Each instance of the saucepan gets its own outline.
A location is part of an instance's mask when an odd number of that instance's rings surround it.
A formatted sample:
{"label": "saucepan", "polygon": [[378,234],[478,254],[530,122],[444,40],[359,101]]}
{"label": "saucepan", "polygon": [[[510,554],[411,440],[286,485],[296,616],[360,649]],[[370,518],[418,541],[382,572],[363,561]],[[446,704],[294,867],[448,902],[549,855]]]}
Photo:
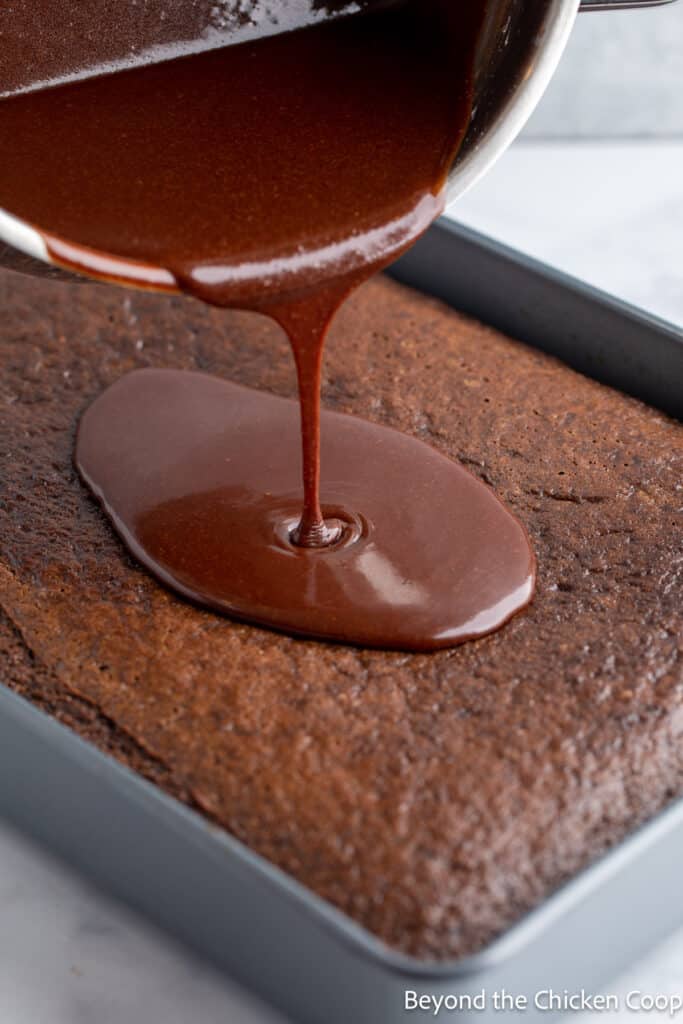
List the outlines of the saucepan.
{"label": "saucepan", "polygon": [[[17,40],[27,58],[3,77],[3,63],[0,59],[0,96],[93,73],[158,60],[247,37],[259,22],[258,9],[265,0],[221,0],[150,0],[142,6],[130,0],[114,5],[107,0],[60,0],[58,21],[64,30],[55,29],[55,0],[17,0],[0,12],[0,37]],[[491,0],[480,44],[475,77],[475,99],[470,127],[449,175],[447,197],[449,202],[464,193],[495,163],[526,123],[543,94],[563,54],[577,13],[662,5],[674,0]],[[0,265],[35,274],[69,278],[74,275],[53,264],[40,232],[0,207]],[[320,14],[346,16],[384,0],[281,0],[282,28],[300,27],[315,20]],[[150,285],[165,273],[150,267]],[[49,25],[49,43],[41,28]],[[74,48],[74,36],[83,42]]]}

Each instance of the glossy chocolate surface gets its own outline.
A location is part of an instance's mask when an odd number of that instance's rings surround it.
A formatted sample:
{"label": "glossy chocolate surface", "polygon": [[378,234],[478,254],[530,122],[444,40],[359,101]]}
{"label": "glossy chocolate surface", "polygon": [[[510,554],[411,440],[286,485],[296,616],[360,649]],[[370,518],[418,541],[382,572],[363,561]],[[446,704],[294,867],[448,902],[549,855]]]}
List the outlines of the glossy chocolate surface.
{"label": "glossy chocolate surface", "polygon": [[304,549],[290,540],[299,518],[301,462],[297,403],[197,373],[168,370],[144,370],[126,375],[97,399],[82,418],[77,448],[78,466],[133,552],[159,579],[190,597],[226,613],[298,633],[389,648],[430,649],[445,646],[495,630],[532,597],[534,566],[526,533],[489,489],[467,471],[419,440],[355,417],[326,412],[322,415],[322,496],[326,522],[340,525],[341,537],[328,548]]}
{"label": "glossy chocolate surface", "polygon": [[0,205],[41,229],[57,257],[98,274],[117,276],[116,259],[134,261],[128,277],[147,281],[142,263],[167,271],[166,285],[175,283],[204,299],[218,304],[252,306],[355,269],[368,270],[395,257],[441,211],[441,188],[469,121],[474,53],[482,19],[483,0],[455,7],[449,0],[410,0],[373,14],[351,17],[179,59],[9,98],[0,102]]}
{"label": "glossy chocolate surface", "polygon": [[325,333],[339,305],[353,288],[402,252],[442,210],[444,181],[469,123],[474,63],[485,3],[454,6],[445,0],[409,0],[360,17],[341,19],[209,52],[0,101],[0,133],[12,141],[0,171],[0,204],[40,228],[56,260],[105,278],[179,288],[213,305],[243,307],[267,314],[283,327],[291,342],[299,380],[301,451],[291,438],[300,428],[293,406],[207,378],[179,381],[166,375],[118,384],[83,421],[77,457],[79,468],[138,557],[161,578],[185,594],[216,608],[284,629],[361,643],[424,648],[443,646],[496,628],[531,598],[534,562],[523,530],[480,483],[423,445],[364,423],[326,416],[321,489],[320,380]]}

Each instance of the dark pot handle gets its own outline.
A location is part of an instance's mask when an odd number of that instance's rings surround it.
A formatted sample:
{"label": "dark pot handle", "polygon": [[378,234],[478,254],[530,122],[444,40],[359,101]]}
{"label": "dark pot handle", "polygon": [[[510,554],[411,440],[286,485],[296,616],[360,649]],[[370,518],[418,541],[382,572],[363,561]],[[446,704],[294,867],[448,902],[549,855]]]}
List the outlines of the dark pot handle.
{"label": "dark pot handle", "polygon": [[641,8],[659,6],[674,2],[674,0],[581,0],[580,7],[580,11],[603,11],[629,9]]}

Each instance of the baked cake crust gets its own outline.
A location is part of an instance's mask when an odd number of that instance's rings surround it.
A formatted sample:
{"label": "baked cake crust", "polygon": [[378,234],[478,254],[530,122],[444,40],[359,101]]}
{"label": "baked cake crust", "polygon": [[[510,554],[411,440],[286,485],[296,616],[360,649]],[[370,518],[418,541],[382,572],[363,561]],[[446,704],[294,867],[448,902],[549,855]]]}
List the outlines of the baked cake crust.
{"label": "baked cake crust", "polygon": [[681,522],[683,426],[386,278],[368,283],[342,310],[327,346],[324,404],[411,432],[464,464],[498,492],[528,528],[540,565],[535,604],[498,634],[460,648],[427,655],[371,651],[298,640],[218,617],[175,598],[132,562],[72,469],[73,441],[79,414],[106,386],[130,369],[151,365],[205,370],[286,396],[296,393],[292,361],[280,330],[261,317],[206,308],[188,299],[36,281],[6,272],[0,276],[2,309],[0,397],[0,675],[4,682],[182,800],[196,807],[393,946],[418,957],[443,959],[475,952],[564,881],[683,791],[683,552]]}

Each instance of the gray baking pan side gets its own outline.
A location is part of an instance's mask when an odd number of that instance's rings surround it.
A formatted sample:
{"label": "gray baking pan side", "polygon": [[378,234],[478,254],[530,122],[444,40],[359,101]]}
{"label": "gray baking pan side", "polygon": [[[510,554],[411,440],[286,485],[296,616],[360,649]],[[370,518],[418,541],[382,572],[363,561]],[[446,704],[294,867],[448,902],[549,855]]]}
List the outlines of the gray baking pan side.
{"label": "gray baking pan side", "polygon": [[[528,995],[532,1005],[524,1020],[553,1016],[533,1009],[533,994],[547,988],[594,991],[683,922],[679,869],[683,854],[683,801],[676,804],[549,898],[482,953],[457,962],[425,963],[393,952],[353,922],[225,833],[90,745],[15,694],[0,687],[0,814],[52,849],[76,869],[135,908],[283,1010],[296,1024],[391,1024],[435,1019],[430,1013],[403,1012],[406,989],[435,995],[487,993],[488,1010],[458,1013],[459,1021],[485,1022],[502,1017],[490,1006],[494,991]],[[671,381],[683,381],[683,338],[679,332],[463,229],[437,224],[394,271],[401,280],[439,296],[514,335],[555,353],[568,362],[591,359],[591,332],[599,326],[600,350],[594,374],[613,383],[630,373],[626,386],[659,407],[677,411]],[[462,290],[469,274],[471,289],[469,301]],[[640,378],[648,394],[636,388]],[[446,1012],[439,1019],[456,1019]]]}
{"label": "gray baking pan side", "polygon": [[[403,1020],[434,1020],[429,1014],[404,1013],[405,990],[438,995],[486,992],[489,1003],[497,990],[529,996],[546,989],[596,992],[613,974],[671,932],[681,922],[680,865],[683,854],[683,802],[679,802],[560,890],[482,953],[458,962],[428,964],[392,952],[358,926],[232,838],[93,747],[13,693],[0,688],[0,813],[44,844],[107,891],[128,903],[303,1024],[394,1024]],[[491,1021],[502,1015],[492,1011],[458,1014],[458,1020]],[[532,1009],[523,1019],[553,1018]]]}
{"label": "gray baking pan side", "polygon": [[497,328],[508,335],[556,356],[578,371],[644,401],[682,420],[683,416],[683,333],[676,327],[463,226],[442,219],[389,271],[394,278],[446,301],[455,308]]}

